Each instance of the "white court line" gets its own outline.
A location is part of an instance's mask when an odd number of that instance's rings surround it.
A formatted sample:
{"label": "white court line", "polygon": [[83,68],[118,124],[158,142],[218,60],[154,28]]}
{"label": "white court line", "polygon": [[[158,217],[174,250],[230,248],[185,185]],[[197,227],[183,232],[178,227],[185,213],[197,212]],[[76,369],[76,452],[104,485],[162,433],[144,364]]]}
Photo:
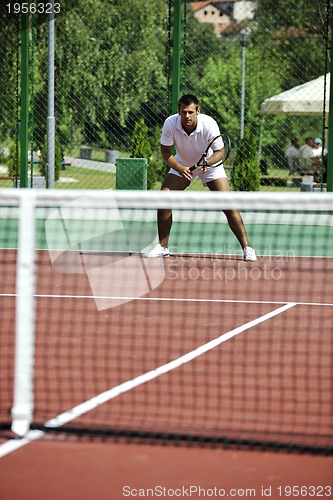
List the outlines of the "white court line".
{"label": "white court line", "polygon": [[[200,259],[200,258],[213,260],[217,257],[220,258],[220,257],[238,261],[240,262],[244,262],[240,257],[239,253],[225,253],[221,254],[211,253],[176,253],[170,252],[170,257],[191,258]],[[259,263],[267,259],[274,259],[278,258],[279,260],[311,259],[332,259],[333,255],[293,255],[276,253],[278,255],[270,254],[262,254],[256,253]],[[139,256],[143,253],[137,252],[132,252],[127,250],[122,252],[112,252],[109,250],[91,250],[87,249],[81,250],[74,250],[62,248],[51,249],[47,248],[34,248],[38,252],[50,252],[54,251],[69,252],[78,252],[85,254],[99,254],[107,256],[112,255],[112,253],[121,253],[128,254],[128,256]],[[0,251],[6,250],[17,251],[17,247],[0,247]]]}
{"label": "white court line", "polygon": [[[48,421],[44,425],[50,428],[57,428],[81,416],[116,397],[173,370],[211,350],[226,341],[245,331],[297,305],[297,303],[292,302],[272,311],[230,331],[221,335],[205,344],[159,367],[125,382],[102,393],[80,404]],[[7,442],[0,446],[0,458],[43,436],[45,432],[39,431],[29,431],[25,437],[21,439]]]}
{"label": "white court line", "polygon": [[[120,300],[122,299],[127,301],[131,300],[142,301],[155,301],[186,302],[219,303],[233,303],[256,304],[283,305],[291,303],[287,301],[249,300],[227,299],[211,299],[189,298],[155,297],[142,297],[120,296],[106,296],[84,295],[73,295],[51,294],[35,294],[34,297],[39,298],[52,298],[75,299],[115,299]],[[333,303],[309,302],[292,302],[298,305],[329,306],[333,306]],[[0,293],[0,297],[15,297],[18,295],[14,293]]]}
{"label": "white court line", "polygon": [[26,436],[20,439],[12,439],[0,445],[0,458],[1,458],[32,442],[41,438],[44,436],[45,432],[38,430],[30,430],[26,435]]}

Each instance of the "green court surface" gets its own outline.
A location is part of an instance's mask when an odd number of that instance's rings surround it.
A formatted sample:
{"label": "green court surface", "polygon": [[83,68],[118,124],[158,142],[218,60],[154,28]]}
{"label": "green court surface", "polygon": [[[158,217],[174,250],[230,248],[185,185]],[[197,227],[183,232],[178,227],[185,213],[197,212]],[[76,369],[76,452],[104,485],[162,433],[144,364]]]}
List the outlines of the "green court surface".
{"label": "green court surface", "polygon": [[[155,244],[157,240],[157,227],[155,221],[132,221],[124,220],[110,221],[102,220],[72,221],[38,219],[36,223],[36,249],[77,249],[91,251],[116,252],[143,252]],[[250,242],[259,256],[300,256],[333,257],[333,247],[330,242],[333,241],[333,226],[321,225],[300,225],[251,223],[245,222],[246,228]],[[240,253],[240,245],[225,221],[224,215],[221,213],[221,223],[201,222],[180,222],[174,221],[170,238],[170,252],[178,254],[200,254],[236,255]],[[5,248],[17,248],[18,234],[18,219],[0,219],[0,247]]]}

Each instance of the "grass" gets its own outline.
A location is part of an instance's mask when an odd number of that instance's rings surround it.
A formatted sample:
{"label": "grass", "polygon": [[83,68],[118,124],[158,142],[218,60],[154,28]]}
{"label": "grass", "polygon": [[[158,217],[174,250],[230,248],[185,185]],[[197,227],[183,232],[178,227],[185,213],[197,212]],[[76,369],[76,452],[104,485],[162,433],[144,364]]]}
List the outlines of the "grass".
{"label": "grass", "polygon": [[0,188],[11,188],[15,187],[13,185],[13,180],[0,180]]}
{"label": "grass", "polygon": [[286,176],[290,175],[290,174],[288,169],[273,167],[269,167],[271,168],[268,168],[268,175],[280,177],[281,176]]}
{"label": "grass", "polygon": [[[104,162],[105,160],[105,152],[101,151],[92,151],[92,155],[91,160]],[[65,151],[65,156],[73,157],[76,158],[80,158],[80,147],[78,146],[66,152]],[[130,153],[127,151],[120,151],[119,149],[119,158],[126,158],[130,157]]]}
{"label": "grass", "polygon": [[[115,189],[116,185],[116,174],[112,173],[70,166],[67,166],[66,169],[61,171],[60,180],[55,183],[55,188],[60,189]],[[13,188],[13,180],[0,180],[0,188]],[[72,179],[72,182],[61,182],[61,178]]]}
{"label": "grass", "polygon": [[[116,174],[114,173],[106,172],[71,166],[70,165],[61,171],[60,178],[73,179],[73,182],[68,181],[64,182],[58,181],[54,184],[56,189],[116,189]],[[295,192],[299,191],[299,188],[295,187],[268,186],[262,185],[259,191],[278,192]],[[274,176],[283,176],[288,175],[288,170],[279,168],[269,168],[268,174]],[[189,190],[198,191],[208,190],[206,189],[197,178],[189,188]],[[0,188],[13,188],[13,180],[0,180]],[[94,160],[99,160],[104,161],[104,152],[94,152]],[[160,179],[155,185],[154,190],[160,190],[162,181]],[[73,150],[69,153],[79,155],[79,148],[77,148],[77,152]],[[128,154],[125,152],[120,154],[120,157],[128,157]]]}
{"label": "grass", "polygon": [[[97,170],[92,170],[79,167],[67,166],[66,169],[61,172],[60,181],[55,182],[55,188],[60,189],[115,189],[116,185],[116,174]],[[61,178],[73,179],[75,182],[61,182]]]}

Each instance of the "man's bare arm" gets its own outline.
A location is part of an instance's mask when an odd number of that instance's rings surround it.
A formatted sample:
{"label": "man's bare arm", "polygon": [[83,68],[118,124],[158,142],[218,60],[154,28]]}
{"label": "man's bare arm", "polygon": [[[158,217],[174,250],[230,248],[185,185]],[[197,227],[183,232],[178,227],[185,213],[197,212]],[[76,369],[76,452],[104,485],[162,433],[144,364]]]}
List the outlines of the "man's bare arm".
{"label": "man's bare arm", "polygon": [[189,167],[180,164],[176,159],[172,153],[172,150],[173,146],[166,146],[161,144],[160,147],[161,155],[163,160],[169,167],[174,169],[175,170],[185,178],[190,181],[192,180],[192,173],[190,172]]}

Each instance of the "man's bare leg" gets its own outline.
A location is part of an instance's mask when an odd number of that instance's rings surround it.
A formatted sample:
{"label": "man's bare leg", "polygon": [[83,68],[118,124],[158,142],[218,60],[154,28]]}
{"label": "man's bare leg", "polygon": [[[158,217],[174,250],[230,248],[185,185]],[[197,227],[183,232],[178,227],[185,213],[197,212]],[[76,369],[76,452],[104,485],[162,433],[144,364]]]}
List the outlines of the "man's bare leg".
{"label": "man's bare leg", "polygon": [[[169,237],[172,225],[172,210],[166,209],[159,209],[157,216],[158,229],[159,241],[162,246],[166,248],[168,247]],[[190,184],[187,180],[182,177],[177,176],[169,173],[165,179],[161,189],[165,191],[174,190],[183,190]]]}
{"label": "man's bare leg", "polygon": [[[224,212],[227,218],[229,226],[235,235],[243,249],[249,246],[249,242],[242,218],[238,210],[225,210]],[[207,183],[208,188],[212,191],[230,191],[229,183],[227,178],[221,178]]]}

